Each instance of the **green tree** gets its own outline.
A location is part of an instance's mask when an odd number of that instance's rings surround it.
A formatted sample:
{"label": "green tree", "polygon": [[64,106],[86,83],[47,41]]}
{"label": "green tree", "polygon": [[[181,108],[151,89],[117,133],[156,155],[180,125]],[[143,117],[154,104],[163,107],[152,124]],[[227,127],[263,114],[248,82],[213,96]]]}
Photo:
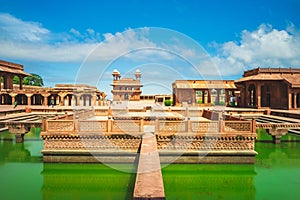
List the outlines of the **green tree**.
{"label": "green tree", "polygon": [[165,100],[164,102],[165,106],[171,106],[172,104],[172,100]]}
{"label": "green tree", "polygon": [[[44,86],[43,80],[40,75],[39,75],[32,73],[31,75],[24,78],[23,79],[23,85],[39,86]],[[19,84],[20,82],[19,77],[15,76],[13,80],[14,85],[15,84]]]}

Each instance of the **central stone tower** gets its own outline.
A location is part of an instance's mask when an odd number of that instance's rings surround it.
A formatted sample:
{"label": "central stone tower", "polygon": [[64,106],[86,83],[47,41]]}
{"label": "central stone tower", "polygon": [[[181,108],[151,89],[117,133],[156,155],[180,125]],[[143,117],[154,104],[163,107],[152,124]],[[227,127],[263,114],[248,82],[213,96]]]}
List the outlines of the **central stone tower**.
{"label": "central stone tower", "polygon": [[140,82],[141,77],[141,73],[139,69],[136,70],[135,75],[135,79],[131,78],[121,78],[121,76],[117,69],[115,69],[112,74],[113,78],[113,83],[110,85],[113,86],[113,90],[111,91],[113,95],[113,100],[116,101],[138,101],[140,100],[140,96],[142,92],[141,89],[142,86]]}

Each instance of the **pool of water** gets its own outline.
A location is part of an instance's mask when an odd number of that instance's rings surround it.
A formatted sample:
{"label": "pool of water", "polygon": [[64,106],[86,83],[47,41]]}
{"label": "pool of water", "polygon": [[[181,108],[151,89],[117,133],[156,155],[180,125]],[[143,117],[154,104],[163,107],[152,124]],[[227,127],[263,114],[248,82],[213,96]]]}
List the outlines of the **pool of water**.
{"label": "pool of water", "polygon": [[[162,169],[165,188],[165,192],[167,199],[286,199],[295,199],[295,197],[300,196],[300,191],[298,188],[300,184],[300,147],[299,136],[289,135],[286,140],[292,140],[292,142],[285,142],[276,145],[270,142],[272,140],[262,131],[258,136],[265,142],[257,142],[255,148],[258,153],[256,157],[254,165],[194,164],[172,164]],[[61,200],[66,199],[131,199],[133,191],[135,178],[135,174],[123,172],[115,169],[125,168],[127,170],[135,171],[135,167],[131,165],[124,165],[112,168],[102,164],[65,164],[43,163],[40,152],[43,145],[38,136],[40,131],[35,129],[26,135],[24,144],[16,144],[9,133],[1,133],[0,148],[0,189],[1,199],[7,200],[22,199],[57,199]]]}

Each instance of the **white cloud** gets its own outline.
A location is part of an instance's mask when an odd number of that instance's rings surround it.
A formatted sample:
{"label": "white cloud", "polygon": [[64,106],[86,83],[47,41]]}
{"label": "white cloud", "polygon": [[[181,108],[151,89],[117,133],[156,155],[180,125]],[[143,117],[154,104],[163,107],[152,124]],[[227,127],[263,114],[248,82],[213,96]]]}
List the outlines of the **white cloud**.
{"label": "white cloud", "polygon": [[221,52],[220,54],[212,58],[224,74],[234,74],[241,73],[243,70],[259,66],[264,67],[300,67],[300,36],[299,31],[292,26],[287,27],[286,30],[279,30],[274,28],[270,25],[263,24],[258,27],[258,29],[253,31],[244,30],[241,34],[241,40],[238,42],[234,41],[230,41],[217,46]]}
{"label": "white cloud", "polygon": [[81,36],[80,32],[77,30],[73,28],[70,29],[70,33],[71,33],[78,37]]}
{"label": "white cloud", "polygon": [[[222,75],[234,75],[241,74],[244,70],[258,66],[265,67],[300,67],[300,31],[293,26],[289,26],[284,30],[275,29],[270,25],[263,24],[253,31],[245,30],[241,32],[241,36],[239,41],[231,41],[221,44],[212,43],[212,47],[217,49],[217,53],[209,56],[199,44],[195,44],[194,40],[180,33],[171,30],[163,29],[144,28],[136,29],[128,29],[123,32],[100,34],[93,29],[89,28],[81,32],[75,28],[71,28],[68,32],[62,33],[53,33],[38,22],[30,22],[19,19],[9,14],[0,13],[0,56],[7,59],[13,59],[50,62],[75,62],[80,63],[87,58],[93,61],[103,61],[108,62],[121,57],[135,61],[142,61],[141,64],[154,62],[178,67],[178,71],[193,74],[195,70],[180,68],[178,63],[185,61],[191,62],[202,74],[215,75],[219,70]],[[218,70],[212,65],[211,59],[216,65]]]}
{"label": "white cloud", "polygon": [[0,36],[3,40],[3,38],[20,41],[29,41],[34,42],[43,40],[48,33],[49,35],[49,30],[45,28],[43,28],[41,24],[36,22],[25,22],[17,18],[16,18],[9,14],[4,13],[0,13]]}

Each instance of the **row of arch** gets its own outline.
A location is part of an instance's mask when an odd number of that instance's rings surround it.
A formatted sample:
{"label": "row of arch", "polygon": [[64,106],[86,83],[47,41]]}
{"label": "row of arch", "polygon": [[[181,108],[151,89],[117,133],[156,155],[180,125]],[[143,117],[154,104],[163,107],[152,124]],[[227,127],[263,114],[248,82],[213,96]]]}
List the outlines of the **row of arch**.
{"label": "row of arch", "polygon": [[5,94],[0,94],[0,105],[13,105],[15,101],[19,105],[34,105],[55,106],[59,105],[62,106],[97,106],[101,105],[101,97],[98,95],[93,97],[91,94],[82,94],[80,95],[68,94],[64,96],[60,96],[59,94],[52,94],[48,95],[38,94],[19,94],[15,95]]}

